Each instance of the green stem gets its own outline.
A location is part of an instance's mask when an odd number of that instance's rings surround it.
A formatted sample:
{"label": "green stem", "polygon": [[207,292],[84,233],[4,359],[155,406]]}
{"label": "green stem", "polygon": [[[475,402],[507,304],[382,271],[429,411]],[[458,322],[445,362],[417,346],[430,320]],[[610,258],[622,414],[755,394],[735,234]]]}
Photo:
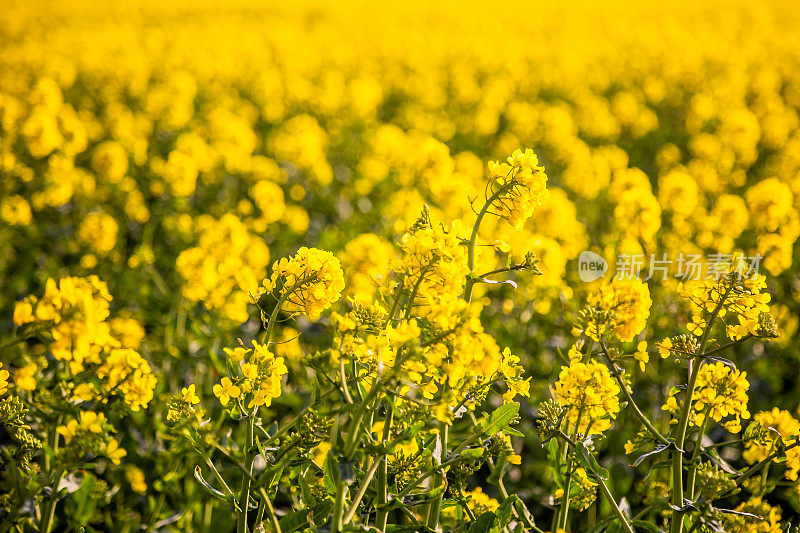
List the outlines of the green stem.
{"label": "green stem", "polygon": [[772,453],[733,480],[735,481],[736,487],[715,499],[720,500],[725,499],[732,495],[739,490],[739,486],[742,482],[760,471],[766,466],[767,466],[776,458],[787,451],[800,445],[800,438],[791,444],[786,446],[782,451]]}
{"label": "green stem", "polygon": [[669,440],[660,433],[642,411],[634,400],[611,359],[604,342],[600,341],[600,345],[602,349],[603,357],[612,375],[617,382],[619,387],[622,391],[628,403],[633,409],[637,417],[661,444],[669,444]]}
{"label": "green stem", "polygon": [[332,513],[331,533],[339,533],[341,530],[343,519],[343,513],[347,488],[345,484],[342,480],[338,480],[337,487],[333,515]]}
{"label": "green stem", "polygon": [[[683,404],[675,441],[676,449],[673,453],[672,476],[672,502],[674,506],[683,507],[684,503],[683,470],[683,448],[687,431],[695,387],[705,348],[711,330],[718,315],[734,286],[732,279],[729,285],[712,312],[700,341],[696,356],[688,362],[688,379],[685,399]],[[682,511],[673,511],[670,528],[670,533],[683,533],[684,527]]]}
{"label": "green stem", "polygon": [[416,298],[420,288],[425,276],[432,267],[433,265],[433,261],[423,268],[419,275],[418,279],[415,283],[410,293],[405,311],[405,318],[409,319],[413,310],[414,302]]}
{"label": "green stem", "polygon": [[51,498],[48,503],[43,514],[41,525],[39,529],[40,533],[50,533],[53,524],[54,516],[57,500],[57,495],[58,487],[63,476],[63,471],[57,475],[52,485]]}
{"label": "green stem", "polygon": [[[427,527],[434,530],[437,530],[441,509],[441,505],[444,491],[442,491],[435,499],[430,506],[427,523]],[[449,427],[446,423],[440,421],[439,425],[441,444],[441,457],[446,460],[448,447]],[[434,488],[438,487],[446,482],[446,477],[442,463],[435,471],[435,475],[433,484]],[[434,457],[434,462],[438,461]]]}
{"label": "green stem", "polygon": [[[51,485],[50,499],[43,510],[41,522],[40,521],[39,533],[49,533],[52,527],[57,500],[58,487],[64,474],[64,470],[59,470],[59,472],[55,477],[54,481]],[[59,439],[57,428],[61,425],[63,418],[59,416],[49,436],[49,445],[52,451],[54,459],[58,449]],[[44,453],[44,462],[45,472],[50,476],[52,466],[49,454]]]}
{"label": "green stem", "polygon": [[567,459],[567,470],[565,475],[567,480],[562,498],[562,502],[559,508],[558,517],[556,525],[556,532],[560,529],[566,530],[568,520],[570,500],[569,494],[571,490],[572,479],[572,475],[571,471],[572,467],[572,459]]}
{"label": "green stem", "polygon": [[266,493],[263,488],[260,488],[260,492],[262,497],[262,502],[265,506],[268,513],[273,533],[282,533],[282,531],[275,511],[271,501]]}
{"label": "green stem", "polygon": [[246,533],[248,529],[247,522],[248,506],[249,502],[253,465],[256,455],[251,453],[254,445],[254,430],[256,413],[255,409],[247,421],[247,431],[244,452],[244,462],[247,475],[243,475],[241,486],[239,500],[239,505],[240,509],[237,524],[237,533]]}
{"label": "green stem", "polygon": [[[570,495],[572,483],[572,469],[573,463],[572,459],[568,457],[569,444],[571,441],[564,442],[563,458],[567,460],[566,476],[567,480],[562,498],[562,503],[559,512],[556,530],[561,529],[566,530],[567,526],[570,507]],[[576,439],[579,433],[581,420],[584,414],[586,399],[585,393],[581,401],[573,432],[572,439]],[[567,429],[569,429],[569,422],[567,422]],[[589,428],[587,426],[587,434]]]}
{"label": "green stem", "polygon": [[469,274],[466,283],[463,298],[469,303],[471,299],[473,287],[475,283],[475,275],[474,271],[475,261],[475,247],[481,222],[483,218],[494,201],[507,191],[507,187],[503,186],[497,191],[487,200],[478,214],[467,246],[468,254],[468,262]]}
{"label": "green stem", "polygon": [[597,480],[601,490],[606,499],[611,505],[615,515],[616,515],[624,529],[628,533],[635,533],[635,532],[628,518],[618,505],[606,483],[600,476],[595,475],[596,480]]}
{"label": "green stem", "polygon": [[[255,423],[258,407],[255,407],[249,416],[247,422],[247,430],[244,451],[244,456],[245,474],[242,479],[239,498],[239,504],[240,508],[237,523],[237,533],[246,533],[248,529],[247,520],[253,466],[256,456],[252,451],[254,444]],[[296,287],[292,287],[284,291],[278,300],[271,314],[267,324],[265,338],[265,343],[267,347],[270,345],[277,319],[285,302],[294,291]]]}
{"label": "green stem", "polygon": [[702,439],[708,428],[710,417],[711,406],[709,405],[705,410],[703,423],[699,430],[699,432],[695,442],[695,446],[691,457],[688,475],[686,492],[689,499],[694,500],[695,494],[694,496],[697,468],[696,461],[702,448]]}
{"label": "green stem", "polygon": [[359,505],[372,479],[385,457],[383,455],[374,459],[363,479],[358,491],[352,500],[350,507],[344,517],[342,525],[346,525],[350,522],[357,511]]}
{"label": "green stem", "polygon": [[468,516],[471,522],[475,522],[476,518],[473,512],[468,505],[465,497],[462,490],[459,487],[458,492],[459,497],[458,501]]}
{"label": "green stem", "polygon": [[[381,508],[381,505],[385,505],[388,500],[388,458],[384,455],[381,459],[377,475],[377,505],[378,509],[376,513],[375,526],[381,533],[385,533],[388,521],[389,508]],[[385,418],[381,444],[385,443],[388,439],[393,421],[393,410],[388,401],[386,407],[387,410]]]}

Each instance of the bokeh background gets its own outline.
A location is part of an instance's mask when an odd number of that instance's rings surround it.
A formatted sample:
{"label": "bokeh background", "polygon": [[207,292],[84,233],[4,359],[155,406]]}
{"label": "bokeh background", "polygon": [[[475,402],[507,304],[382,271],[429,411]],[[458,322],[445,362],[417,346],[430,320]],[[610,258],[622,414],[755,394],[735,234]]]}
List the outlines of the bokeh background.
{"label": "bokeh background", "polygon": [[[120,476],[118,496],[99,508],[95,524],[122,523],[131,530],[182,512],[173,528],[198,529],[213,502],[190,478],[195,459],[164,437],[164,399],[190,381],[207,398],[225,360],[221,350],[259,327],[247,293],[265,276],[270,261],[312,244],[341,255],[351,294],[370,290],[396,254],[394,243],[427,204],[435,221],[474,220],[470,201],[483,197],[486,163],[525,146],[535,149],[549,176],[550,197],[520,232],[499,221],[485,222],[480,239],[518,257],[535,250],[543,275],[488,289],[485,319],[499,341],[520,355],[533,381],[525,411],[523,465],[511,471],[508,486],[544,515],[552,488],[532,420],[571,342],[571,321],[590,285],[579,280],[576,257],[589,249],[608,259],[612,276],[618,254],[708,255],[736,251],[761,255],[782,337],[766,345],[749,346],[734,356],[751,381],[750,411],[776,406],[795,412],[800,401],[798,348],[800,197],[800,16],[792,1],[718,2],[712,0],[667,2],[441,2],[294,1],[54,2],[0,0],[0,335],[11,335],[13,303],[29,293],[40,293],[48,277],[95,274],[108,283],[114,298],[115,333],[136,339],[160,379],[155,399],[122,439],[130,461],[146,474],[146,491]],[[308,377],[300,358],[324,345],[330,335],[326,320],[284,324],[279,350],[290,360],[289,380],[270,410],[277,421],[292,415]],[[676,294],[678,279],[649,281],[654,304],[645,337],[665,338],[687,321]],[[655,414],[679,376],[673,363],[655,361],[634,385],[635,396]],[[602,444],[617,458],[636,425],[627,411],[616,424],[624,429]],[[631,475],[615,475],[617,495],[648,488]],[[794,488],[776,494],[787,519],[798,509]],[[21,365],[26,355],[16,347],[0,354],[7,367]],[[613,472],[629,473],[622,458],[610,466]],[[483,258],[493,262],[495,251],[487,246]]]}

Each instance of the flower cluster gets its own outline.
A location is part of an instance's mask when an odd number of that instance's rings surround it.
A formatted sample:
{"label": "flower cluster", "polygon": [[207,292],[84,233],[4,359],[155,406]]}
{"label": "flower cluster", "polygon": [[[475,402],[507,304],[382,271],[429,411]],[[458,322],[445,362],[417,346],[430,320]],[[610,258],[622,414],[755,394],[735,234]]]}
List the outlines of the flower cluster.
{"label": "flower cluster", "polygon": [[14,311],[14,321],[18,326],[39,327],[49,327],[53,341],[50,346],[51,352],[56,359],[68,362],[72,371],[76,373],[84,369],[85,364],[99,363],[101,350],[107,345],[113,343],[108,322],[109,308],[111,297],[106,284],[93,275],[86,278],[67,277],[56,281],[52,279],[47,280],[44,294],[41,299],[31,296],[16,304]]}
{"label": "flower cluster", "polygon": [[252,340],[253,348],[247,349],[241,346],[231,349],[227,348],[223,349],[231,361],[230,367],[235,371],[230,377],[223,377],[218,384],[214,385],[213,392],[223,406],[227,406],[231,400],[249,409],[257,408],[262,406],[269,407],[274,399],[281,395],[281,380],[288,371],[283,357],[278,357],[270,351],[267,345],[262,344]]}
{"label": "flower cluster", "polygon": [[516,228],[520,229],[533,214],[535,208],[542,204],[547,192],[547,176],[536,155],[531,148],[523,150],[517,149],[507,158],[507,162],[492,161],[488,163],[489,173],[489,178],[495,200],[491,205],[497,211],[498,215],[505,218]]}
{"label": "flower cluster", "polygon": [[426,210],[422,216],[403,236],[400,242],[401,256],[393,265],[394,272],[401,277],[404,289],[414,298],[431,306],[447,306],[463,292],[467,274],[469,270],[467,264],[467,250],[458,234],[460,227],[455,224],[448,230],[442,225],[432,225]]}
{"label": "flower cluster", "polygon": [[314,248],[301,247],[294,256],[280,259],[273,264],[271,277],[263,279],[259,294],[277,294],[278,299],[284,301],[283,310],[292,313],[303,313],[311,318],[318,318],[322,312],[338,300],[344,287],[344,276],[339,259],[327,251]]}
{"label": "flower cluster", "polygon": [[81,411],[78,417],[70,419],[66,424],[57,427],[57,433],[63,437],[65,446],[60,452],[65,461],[72,463],[79,462],[82,458],[103,455],[116,465],[120,464],[123,457],[127,455],[126,450],[120,447],[119,442],[110,435],[115,433],[114,428],[110,425],[103,414],[89,411]]}
{"label": "flower cluster", "polygon": [[[765,459],[775,452],[781,452],[780,446],[784,446],[794,443],[800,436],[800,422],[787,411],[776,407],[768,411],[759,412],[754,415],[752,423],[748,426],[744,437],[745,445],[742,457],[749,463],[754,464]],[[800,447],[795,446],[785,451],[785,476],[787,480],[796,481],[800,472]],[[784,441],[779,443],[779,439]]]}
{"label": "flower cluster", "polygon": [[[723,422],[723,426],[731,433],[739,433],[742,428],[741,423],[742,419],[750,419],[750,413],[747,406],[749,384],[746,378],[746,372],[741,372],[721,362],[717,362],[703,365],[698,372],[696,385],[692,398],[692,409],[689,423],[699,427],[704,425],[707,417],[717,422]],[[677,416],[679,411],[679,405],[677,400],[678,390],[673,390],[662,408]],[[677,423],[677,419],[673,419],[671,423]]]}
{"label": "flower cluster", "polygon": [[[597,483],[588,477],[586,470],[582,467],[577,467],[570,474],[572,484],[571,489],[574,493],[570,499],[570,506],[580,511],[584,510],[590,506],[596,499]],[[557,489],[554,494],[555,498],[559,499],[563,498],[564,493],[564,489]]]}
{"label": "flower cluster", "polygon": [[732,340],[739,340],[746,336],[775,336],[774,327],[769,314],[770,293],[762,292],[766,287],[765,275],[748,274],[749,266],[738,256],[728,262],[715,265],[720,274],[718,279],[697,280],[681,286],[681,296],[690,302],[692,310],[692,318],[686,329],[699,338],[705,329],[708,321],[711,317],[722,319],[727,337]]}
{"label": "flower cluster", "polygon": [[[141,328],[133,318],[108,320],[112,298],[105,283],[93,275],[86,278],[70,277],[47,281],[44,294],[40,299],[31,295],[16,304],[14,311],[14,324],[25,327],[33,334],[40,332],[44,334],[49,351],[57,361],[65,361],[71,377],[71,398],[83,402],[106,401],[118,395],[133,412],[147,407],[152,399],[157,380],[148,361],[137,351],[131,347],[141,340],[136,336]],[[44,370],[48,363],[44,358],[40,361],[31,360],[15,371],[14,378],[17,390],[36,391],[39,372]],[[124,335],[117,339],[113,335],[115,328],[124,332],[134,330],[133,337]]]}
{"label": "flower cluster", "polygon": [[575,333],[582,333],[596,341],[609,335],[613,336],[622,341],[630,341],[644,329],[649,316],[652,302],[647,284],[638,279],[628,280],[614,277],[610,282],[606,282],[597,290],[589,294],[586,307],[579,313],[575,329]]}
{"label": "flower cluster", "polygon": [[377,290],[385,281],[396,254],[394,247],[390,242],[375,234],[367,233],[358,236],[346,244],[343,251],[338,256],[342,264],[346,280],[346,294],[357,298],[363,303],[368,303]]}
{"label": "flower cluster", "polygon": [[194,232],[198,235],[197,245],[183,251],[177,258],[176,268],[184,281],[182,293],[190,301],[201,302],[208,309],[218,312],[236,322],[245,322],[248,317],[247,305],[249,300],[249,292],[265,274],[270,257],[268,248],[263,240],[255,235],[233,214],[229,213],[217,220],[209,216],[202,216],[193,221]]}
{"label": "flower cluster", "polygon": [[559,377],[552,390],[552,395],[559,404],[566,408],[566,418],[568,431],[575,432],[584,435],[591,433],[601,434],[610,428],[620,409],[619,395],[621,390],[605,365],[595,361],[583,362],[574,360],[570,365],[562,368]]}

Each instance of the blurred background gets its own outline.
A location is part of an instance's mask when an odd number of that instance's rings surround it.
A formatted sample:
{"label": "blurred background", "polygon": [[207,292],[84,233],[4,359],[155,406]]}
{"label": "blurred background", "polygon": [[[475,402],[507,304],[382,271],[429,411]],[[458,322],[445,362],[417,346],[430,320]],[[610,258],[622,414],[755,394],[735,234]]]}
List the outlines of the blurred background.
{"label": "blurred background", "polygon": [[[512,259],[534,250],[544,274],[485,291],[487,327],[519,356],[533,380],[530,402],[525,406],[523,465],[511,471],[508,487],[540,510],[553,492],[532,420],[570,345],[572,320],[591,284],[580,280],[576,258],[587,249],[608,260],[610,278],[621,254],[676,259],[682,254],[707,257],[739,250],[761,258],[782,337],[767,345],[750,345],[732,357],[751,379],[751,412],[776,405],[797,415],[800,356],[797,332],[800,298],[798,235],[800,231],[800,14],[792,2],[627,2],[445,2],[296,1],[56,2],[0,1],[0,336],[11,335],[13,303],[59,276],[98,274],[114,296],[115,334],[135,337],[159,378],[156,400],[191,382],[207,398],[225,360],[221,348],[253,335],[260,322],[247,294],[266,274],[270,262],[308,244],[341,254],[350,294],[372,290],[397,253],[394,244],[427,204],[435,221],[474,220],[472,205],[483,198],[487,160],[502,159],[516,148],[533,147],[549,174],[550,197],[520,232],[497,220],[483,224],[481,260],[491,265],[510,246]],[[99,523],[124,519],[132,530],[184,509],[183,530],[200,521],[210,498],[191,480],[191,452],[177,463],[164,453],[164,401],[153,401],[123,441],[129,461],[146,472],[146,490],[121,480],[118,500],[101,509]],[[300,358],[324,345],[330,334],[325,320],[284,325],[280,350],[291,363],[286,391],[271,407],[276,421],[291,416],[309,379]],[[687,318],[677,297],[675,271],[648,281],[654,302],[646,339],[676,335]],[[655,356],[646,374],[637,374],[633,396],[657,414],[678,373]],[[616,474],[615,494],[652,490],[652,482]],[[786,519],[798,508],[796,487],[777,492]],[[623,430],[601,444],[619,458],[628,435]],[[26,355],[16,348],[0,354],[12,368]],[[636,426],[624,411],[617,426]],[[608,467],[629,473],[622,461]]]}

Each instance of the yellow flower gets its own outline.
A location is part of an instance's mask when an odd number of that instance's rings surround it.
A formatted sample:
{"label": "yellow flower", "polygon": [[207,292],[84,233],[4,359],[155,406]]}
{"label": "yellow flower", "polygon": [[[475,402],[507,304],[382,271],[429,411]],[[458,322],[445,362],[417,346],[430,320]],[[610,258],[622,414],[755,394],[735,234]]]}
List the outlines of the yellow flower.
{"label": "yellow flower", "polygon": [[231,398],[237,399],[241,393],[241,389],[237,386],[233,384],[231,380],[227,377],[223,377],[220,384],[215,384],[213,387],[213,393],[220,399],[220,403],[224,406],[228,404]]}
{"label": "yellow flower", "polygon": [[245,223],[232,213],[228,213],[217,219],[205,214],[188,221],[189,228],[194,230],[197,240],[197,245],[182,251],[176,259],[176,269],[184,281],[182,295],[194,302],[202,302],[206,308],[239,323],[245,322],[249,317],[247,306],[250,300],[250,293],[258,284],[258,280],[264,277],[270,258],[270,252],[263,238],[252,232]]}
{"label": "yellow flower", "polygon": [[200,400],[195,391],[195,384],[190,384],[189,386],[181,389],[181,397],[183,401],[190,405],[199,404]]}
{"label": "yellow flower", "polygon": [[388,241],[373,233],[366,233],[357,237],[346,244],[344,250],[338,255],[345,273],[346,285],[346,294],[351,295],[357,302],[366,304],[370,302],[380,282],[388,276],[390,265],[396,254],[394,246]]}
{"label": "yellow flower", "polygon": [[261,406],[268,405],[271,401],[272,398],[269,391],[261,389],[253,392],[251,399],[247,406],[249,408],[256,406]]}
{"label": "yellow flower", "polygon": [[36,374],[38,370],[36,363],[31,362],[16,370],[14,374],[14,381],[18,389],[32,391],[36,389]]}
{"label": "yellow flower", "polygon": [[400,346],[411,340],[416,339],[420,336],[421,331],[415,319],[409,320],[402,320],[395,328],[388,324],[387,329],[387,334],[391,340],[391,343],[395,346]]}
{"label": "yellow flower", "polygon": [[611,427],[611,420],[616,418],[620,408],[618,395],[622,392],[605,365],[594,361],[583,363],[579,361],[572,361],[570,365],[561,369],[558,380],[553,389],[553,393],[556,400],[567,409],[566,419],[571,426],[568,430],[584,433],[588,430],[597,433],[601,433]]}
{"label": "yellow flower", "polygon": [[10,225],[22,226],[26,226],[30,224],[32,220],[32,214],[30,206],[26,200],[21,196],[9,196],[0,200],[0,218]]}
{"label": "yellow flower", "polygon": [[126,465],[125,470],[125,476],[132,490],[137,493],[142,495],[146,494],[148,488],[145,479],[145,474],[141,469],[133,465]]}
{"label": "yellow flower", "polygon": [[107,457],[111,460],[113,464],[118,465],[120,464],[123,457],[127,455],[127,451],[120,447],[118,441],[112,438],[107,444],[104,452]]}
{"label": "yellow flower", "polygon": [[13,316],[14,325],[21,326],[28,323],[34,322],[36,318],[33,313],[33,306],[30,300],[23,300],[15,304]]}
{"label": "yellow flower", "polygon": [[284,310],[288,312],[302,312],[313,319],[319,317],[321,313],[339,299],[344,286],[344,277],[339,260],[329,252],[313,248],[302,247],[291,258],[282,258],[273,265],[271,277],[262,283],[263,292],[272,292],[276,287],[280,287],[280,296],[285,298]]}
{"label": "yellow flower", "polygon": [[613,335],[623,342],[629,342],[644,329],[649,315],[652,302],[647,284],[638,279],[631,280],[615,278],[609,282],[605,282],[597,291],[591,293],[587,298],[587,309],[581,312],[579,329],[589,337],[596,341],[607,334]]}
{"label": "yellow flower", "polygon": [[106,421],[104,413],[97,413],[89,411],[81,411],[78,420],[74,419],[69,420],[66,425],[63,425],[56,428],[56,432],[64,437],[65,443],[69,444],[74,437],[80,432],[86,432],[95,434],[99,434],[103,433],[104,427]]}
{"label": "yellow flower", "polygon": [[546,195],[547,176],[544,171],[544,167],[539,165],[538,156],[530,149],[521,150],[517,149],[507,158],[507,162],[502,164],[496,161],[489,162],[489,179],[495,183],[494,193],[499,195],[491,207],[497,211],[499,215],[505,218],[516,228],[521,228],[527,219],[531,217],[535,208],[541,205]]}
{"label": "yellow flower", "polygon": [[240,346],[233,349],[225,348],[223,350],[231,359],[238,363],[242,361],[243,359],[251,350]]}
{"label": "yellow flower", "polygon": [[467,263],[467,252],[458,235],[459,225],[454,223],[448,232],[443,225],[432,226],[425,212],[423,221],[415,224],[401,239],[400,246],[403,256],[393,264],[393,270],[402,278],[403,286],[411,293],[415,294],[415,302],[419,305],[415,312],[422,315],[424,311],[422,304],[447,305],[462,294],[469,269]]}
{"label": "yellow flower", "polygon": [[[776,407],[768,411],[764,411],[754,414],[752,423],[763,428],[771,428],[779,433],[788,445],[800,435],[800,421],[793,417],[790,412]],[[763,460],[773,452],[777,436],[767,430],[759,440],[745,438],[745,447],[742,456],[748,463],[753,464]],[[793,447],[785,451],[785,478],[797,482],[800,471],[800,447]],[[745,434],[752,433],[749,426]]]}
{"label": "yellow flower", "polygon": [[634,355],[634,357],[639,363],[640,370],[643,372],[645,371],[645,366],[649,361],[649,355],[647,351],[647,341],[642,341],[637,344],[637,351]]}
{"label": "yellow flower", "polygon": [[248,363],[244,363],[242,366],[242,370],[243,374],[246,378],[251,380],[256,379],[258,372],[258,367],[256,364]]}
{"label": "yellow flower", "polygon": [[98,254],[105,255],[109,253],[115,246],[117,241],[118,225],[115,219],[106,213],[98,212],[92,212],[85,216],[80,225],[77,233],[78,237],[89,249]]}
{"label": "yellow flower", "polygon": [[[696,385],[692,398],[692,407],[689,420],[693,426],[702,426],[707,412],[712,420],[723,423],[724,427],[733,434],[741,431],[741,420],[750,418],[750,413],[747,408],[749,384],[746,379],[746,372],[741,372],[733,369],[721,362],[703,365],[698,372]],[[673,390],[661,410],[669,411],[676,417],[681,409],[676,397],[678,390]]]}
{"label": "yellow flower", "polygon": [[657,349],[661,358],[665,359],[669,357],[671,353],[671,349],[673,345],[671,339],[666,338],[657,345]]}
{"label": "yellow flower", "polygon": [[0,362],[0,396],[6,393],[8,389],[8,380],[10,375],[8,371],[2,368],[3,364],[4,363]]}

